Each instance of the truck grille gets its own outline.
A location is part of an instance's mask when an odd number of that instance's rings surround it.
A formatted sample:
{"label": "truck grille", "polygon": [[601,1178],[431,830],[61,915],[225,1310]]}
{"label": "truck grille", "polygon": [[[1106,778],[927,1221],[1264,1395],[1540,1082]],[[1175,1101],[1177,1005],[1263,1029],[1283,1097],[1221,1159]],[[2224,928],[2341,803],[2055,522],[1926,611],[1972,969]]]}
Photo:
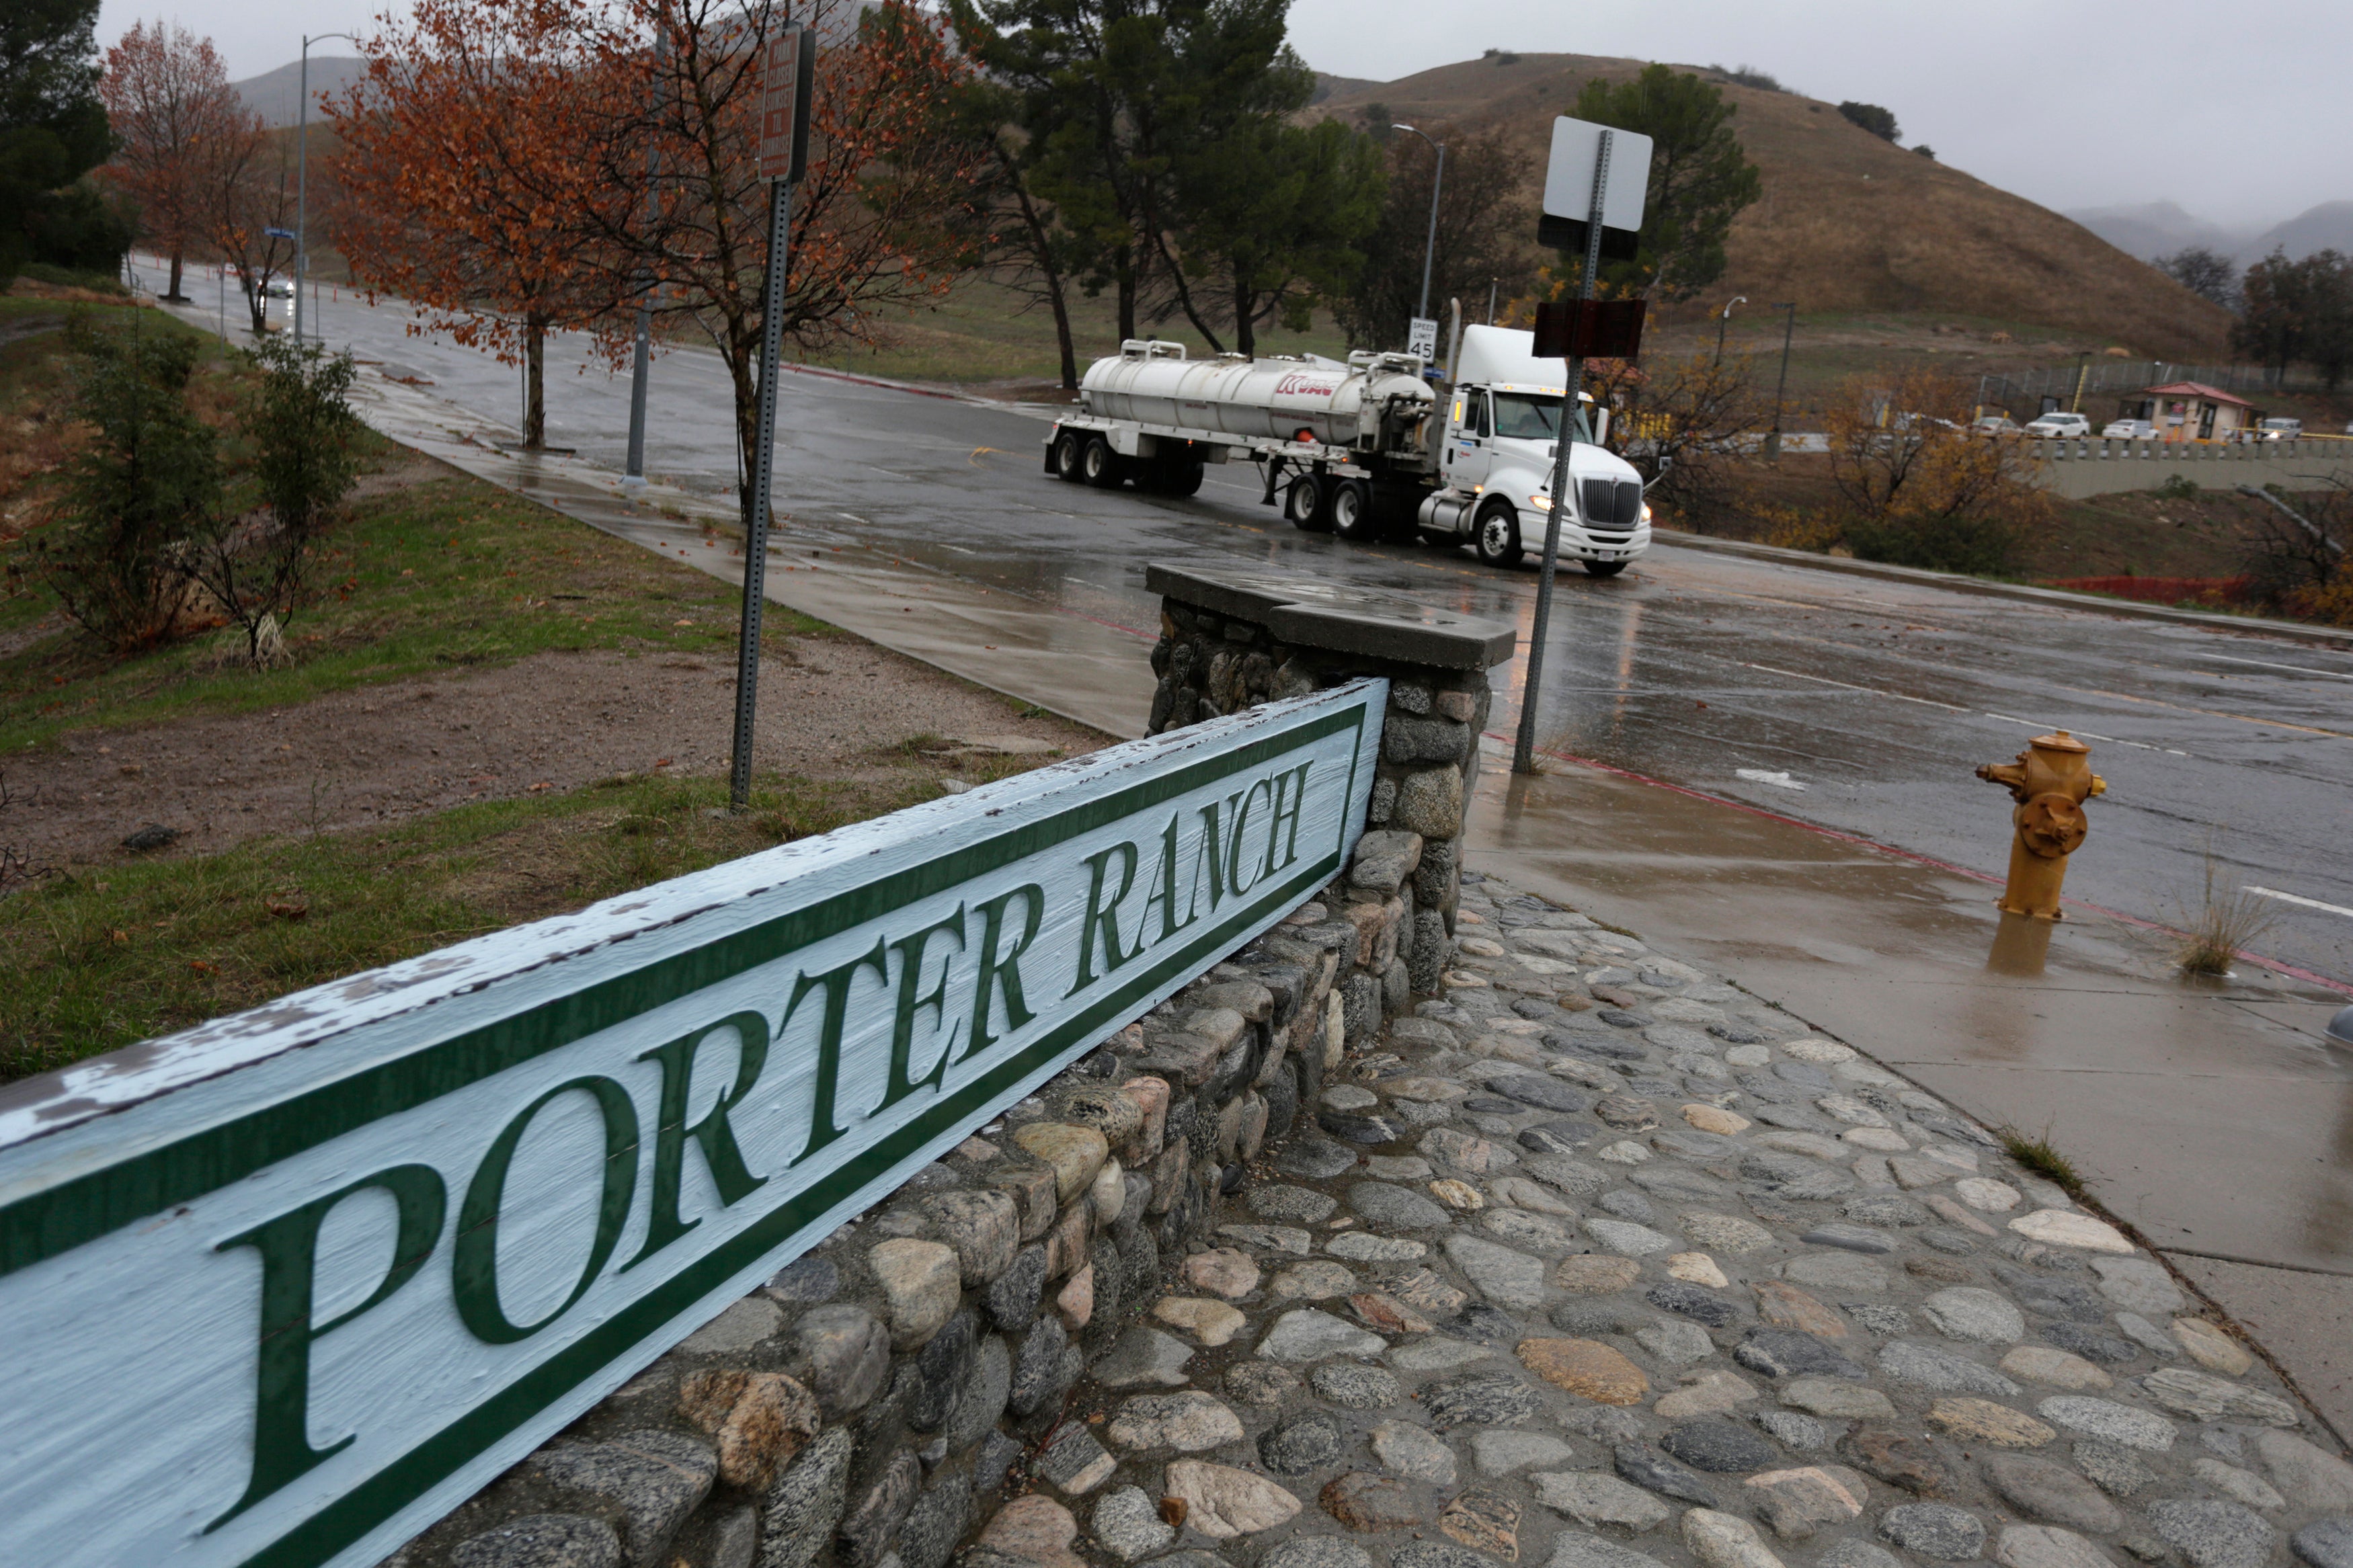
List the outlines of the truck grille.
{"label": "truck grille", "polygon": [[1642,489],[1638,481],[1588,479],[1582,481],[1581,498],[1584,521],[1588,530],[1630,531],[1639,520]]}

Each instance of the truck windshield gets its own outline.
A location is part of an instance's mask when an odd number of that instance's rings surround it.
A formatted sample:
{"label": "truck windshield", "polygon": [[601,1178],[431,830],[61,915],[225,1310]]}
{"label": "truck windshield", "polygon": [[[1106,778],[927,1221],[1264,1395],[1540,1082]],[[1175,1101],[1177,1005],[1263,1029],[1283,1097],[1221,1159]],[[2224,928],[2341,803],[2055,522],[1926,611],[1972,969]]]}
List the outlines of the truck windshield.
{"label": "truck windshield", "polygon": [[[1497,393],[1493,395],[1495,434],[1498,437],[1548,441],[1555,438],[1561,398],[1514,393]],[[1580,408],[1571,426],[1571,441],[1590,444],[1592,438],[1585,412]]]}

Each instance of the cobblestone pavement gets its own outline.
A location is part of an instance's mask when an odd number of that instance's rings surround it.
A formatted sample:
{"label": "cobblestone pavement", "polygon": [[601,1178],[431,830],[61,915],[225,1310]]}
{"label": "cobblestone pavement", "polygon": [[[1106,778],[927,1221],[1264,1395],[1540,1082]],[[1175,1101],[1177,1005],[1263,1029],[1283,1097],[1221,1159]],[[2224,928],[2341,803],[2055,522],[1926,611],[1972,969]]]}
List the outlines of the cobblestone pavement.
{"label": "cobblestone pavement", "polygon": [[1994,1136],[1840,1042],[1591,920],[1465,873],[1457,960],[1443,991],[1325,1082],[1320,1116],[1261,1161],[1213,1240],[1181,1260],[1163,1297],[1076,1391],[1059,1431],[1039,1446],[1031,1490],[998,1510],[964,1557],[969,1568],[1077,1568],[1082,1562],[1262,1568],[1880,1568],[1990,1559],[2009,1568],[2255,1568],[2270,1563],[2353,1568],[2353,1469],[2274,1373],[2128,1238],[2010,1162]]}

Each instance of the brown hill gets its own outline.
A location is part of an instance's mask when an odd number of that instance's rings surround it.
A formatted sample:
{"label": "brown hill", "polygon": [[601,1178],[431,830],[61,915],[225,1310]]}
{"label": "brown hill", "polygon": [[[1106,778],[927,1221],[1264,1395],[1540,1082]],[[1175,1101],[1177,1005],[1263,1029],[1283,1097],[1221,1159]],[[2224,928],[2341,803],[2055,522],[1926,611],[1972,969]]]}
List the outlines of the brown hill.
{"label": "brown hill", "polygon": [[[1736,220],[1728,246],[1729,269],[1706,293],[1715,300],[1743,293],[1755,301],[1797,299],[1802,311],[1894,310],[1947,313],[2061,329],[2129,349],[2135,357],[2214,359],[2223,355],[2229,315],[2063,216],[1867,133],[1841,117],[1834,106],[1800,96],[1734,85],[1695,68],[1716,81],[1737,110],[1734,126],[1763,178],[1765,196]],[[1533,151],[1540,171],[1554,117],[1567,112],[1588,79],[1630,79],[1645,62],[1602,57],[1525,54],[1506,64],[1491,58],[1440,67],[1385,84],[1333,78],[1312,112],[1354,121],[1376,102],[1396,119],[1425,124],[1442,119],[1472,129],[1502,122]]]}

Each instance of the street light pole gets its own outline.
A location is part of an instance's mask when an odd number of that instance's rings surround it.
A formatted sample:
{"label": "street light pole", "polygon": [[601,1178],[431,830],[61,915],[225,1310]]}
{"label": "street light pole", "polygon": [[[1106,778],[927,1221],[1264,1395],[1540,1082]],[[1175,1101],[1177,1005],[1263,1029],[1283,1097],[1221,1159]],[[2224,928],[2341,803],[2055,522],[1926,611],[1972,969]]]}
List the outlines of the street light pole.
{"label": "street light pole", "polygon": [[1425,264],[1417,318],[1427,320],[1434,259],[1434,247],[1442,184],[1445,147],[1411,125],[1393,124],[1391,129],[1417,135],[1433,149],[1436,160],[1425,254]]}
{"label": "street light pole", "polygon": [[1724,350],[1725,331],[1733,305],[1746,302],[1746,296],[1737,296],[1727,301],[1719,315],[1719,333],[1715,354],[1715,363],[1720,363]]}
{"label": "street light pole", "polygon": [[1785,328],[1785,342],[1777,389],[1773,424],[1767,439],[1765,455],[1767,460],[1777,461],[1780,452],[1781,426],[1788,367],[1794,331],[1795,301],[1772,305],[1767,308],[1785,310],[1788,314]]}
{"label": "street light pole", "polygon": [[303,293],[307,270],[307,115],[309,101],[307,80],[308,49],[312,43],[338,37],[357,44],[360,40],[346,33],[329,33],[301,37],[300,106],[298,111],[298,211],[295,235],[297,247],[293,321],[293,337],[298,348],[303,337]]}

